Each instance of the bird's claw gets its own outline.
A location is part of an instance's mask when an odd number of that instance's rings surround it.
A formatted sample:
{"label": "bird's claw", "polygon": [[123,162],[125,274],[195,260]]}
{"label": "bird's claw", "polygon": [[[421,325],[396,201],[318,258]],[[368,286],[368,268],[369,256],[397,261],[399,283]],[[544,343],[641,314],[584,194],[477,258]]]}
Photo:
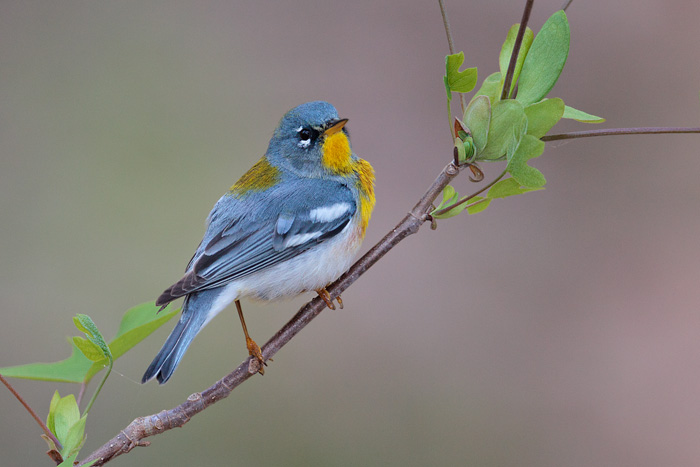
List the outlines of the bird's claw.
{"label": "bird's claw", "polygon": [[[319,296],[325,303],[329,309],[334,310],[336,309],[335,305],[328,291],[325,288],[316,290],[316,291]],[[343,301],[339,295],[336,299],[339,309],[343,309]]]}
{"label": "bird's claw", "polygon": [[250,356],[252,356],[251,365],[255,361],[257,365],[257,372],[264,376],[264,367],[268,364],[264,361],[261,349],[256,342],[249,338],[246,338],[246,345]]}

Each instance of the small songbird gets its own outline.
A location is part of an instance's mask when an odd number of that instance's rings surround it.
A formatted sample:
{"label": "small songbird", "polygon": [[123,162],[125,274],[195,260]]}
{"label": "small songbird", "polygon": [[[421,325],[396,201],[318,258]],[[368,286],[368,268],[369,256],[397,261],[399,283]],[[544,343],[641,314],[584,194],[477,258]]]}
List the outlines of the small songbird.
{"label": "small songbird", "polygon": [[260,348],[248,334],[239,300],[243,297],[266,300],[295,296],[306,291],[316,291],[330,308],[335,308],[326,287],[348,269],[359,250],[375,203],[374,188],[374,172],[372,166],[352,152],[345,119],[340,119],[335,108],[327,102],[318,101],[302,104],[285,114],[273,134],[266,153],[216,204],[208,217],[204,237],[187,267],[184,277],[163,292],[155,303],[163,307],[179,297],[184,297],[181,317],[169,337],[144,374],[143,383],[155,377],[162,384],[169,380],[192,341],[202,328],[230,303],[235,300],[249,353],[261,363],[260,373],[264,362]]}

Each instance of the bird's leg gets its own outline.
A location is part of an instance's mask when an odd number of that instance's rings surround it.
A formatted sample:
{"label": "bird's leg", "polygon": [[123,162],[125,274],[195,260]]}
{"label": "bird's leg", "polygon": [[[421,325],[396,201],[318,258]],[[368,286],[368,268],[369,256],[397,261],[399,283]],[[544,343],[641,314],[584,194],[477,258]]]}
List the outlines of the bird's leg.
{"label": "bird's leg", "polygon": [[[321,288],[316,290],[316,292],[319,296],[331,310],[335,310],[336,308],[331,298],[329,292],[325,288]],[[338,303],[339,308],[343,310],[343,304],[342,300],[339,295],[336,299]]]}
{"label": "bird's leg", "polygon": [[336,298],[336,300],[340,309],[343,309],[343,302],[340,295],[339,294]]}
{"label": "bird's leg", "polygon": [[242,307],[239,300],[235,300],[235,303],[241,323],[243,331],[245,336],[247,349],[248,349],[249,355],[256,359],[260,363],[258,372],[262,375],[264,374],[264,370],[263,366],[267,366],[263,358],[261,349],[258,345],[250,336],[247,329],[243,314]]}

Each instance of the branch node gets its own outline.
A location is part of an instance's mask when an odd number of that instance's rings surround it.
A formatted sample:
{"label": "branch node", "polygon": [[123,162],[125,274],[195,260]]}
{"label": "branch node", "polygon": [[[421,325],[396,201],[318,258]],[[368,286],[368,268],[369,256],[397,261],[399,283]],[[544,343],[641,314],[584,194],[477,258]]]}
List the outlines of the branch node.
{"label": "branch node", "polygon": [[430,229],[433,230],[437,230],[438,224],[437,225],[437,220],[432,216],[429,214],[427,215],[426,216],[426,221],[430,222]]}
{"label": "branch node", "polygon": [[140,441],[135,441],[133,440],[128,436],[124,430],[121,430],[120,435],[121,435],[125,438],[126,438],[122,443],[122,448],[125,453],[126,453],[130,452],[133,448],[139,445]]}
{"label": "branch node", "polygon": [[259,373],[261,366],[260,362],[256,359],[255,358],[251,358],[248,365],[248,372],[251,374]]}
{"label": "branch node", "polygon": [[427,220],[427,214],[417,215],[412,211],[408,212],[408,215],[412,217],[422,224],[424,222]]}
{"label": "branch node", "polygon": [[445,167],[445,173],[449,176],[456,176],[459,172],[459,168],[452,162]]}
{"label": "branch node", "polygon": [[171,427],[171,421],[169,416],[169,412],[167,410],[163,410],[158,413],[152,425],[157,431],[165,431],[166,427]]}
{"label": "branch node", "polygon": [[50,449],[46,454],[57,464],[55,465],[59,465],[63,462],[63,458],[60,453],[60,452],[54,449]]}
{"label": "branch node", "polygon": [[480,182],[484,180],[485,176],[483,172],[480,168],[476,163],[471,163],[467,165],[474,176],[473,178],[470,174],[469,179],[469,180],[473,182]]}
{"label": "branch node", "polygon": [[222,386],[226,389],[227,393],[228,394],[229,394],[233,391],[234,387],[229,386],[226,382],[226,378],[224,378],[220,380]]}

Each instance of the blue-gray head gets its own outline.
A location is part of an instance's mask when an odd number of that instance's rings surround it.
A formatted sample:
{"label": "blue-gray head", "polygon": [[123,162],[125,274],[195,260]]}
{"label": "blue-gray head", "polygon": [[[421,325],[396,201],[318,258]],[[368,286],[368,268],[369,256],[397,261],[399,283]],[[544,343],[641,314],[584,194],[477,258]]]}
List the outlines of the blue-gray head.
{"label": "blue-gray head", "polygon": [[[315,176],[330,169],[323,163],[324,157],[324,144],[328,138],[342,132],[347,143],[347,149],[350,153],[348,134],[344,126],[348,119],[339,119],[336,109],[329,103],[322,101],[314,101],[302,104],[288,111],[282,118],[272,137],[266,154],[269,161],[275,166],[287,169],[299,175],[308,176]],[[328,151],[325,158],[328,159]]]}

